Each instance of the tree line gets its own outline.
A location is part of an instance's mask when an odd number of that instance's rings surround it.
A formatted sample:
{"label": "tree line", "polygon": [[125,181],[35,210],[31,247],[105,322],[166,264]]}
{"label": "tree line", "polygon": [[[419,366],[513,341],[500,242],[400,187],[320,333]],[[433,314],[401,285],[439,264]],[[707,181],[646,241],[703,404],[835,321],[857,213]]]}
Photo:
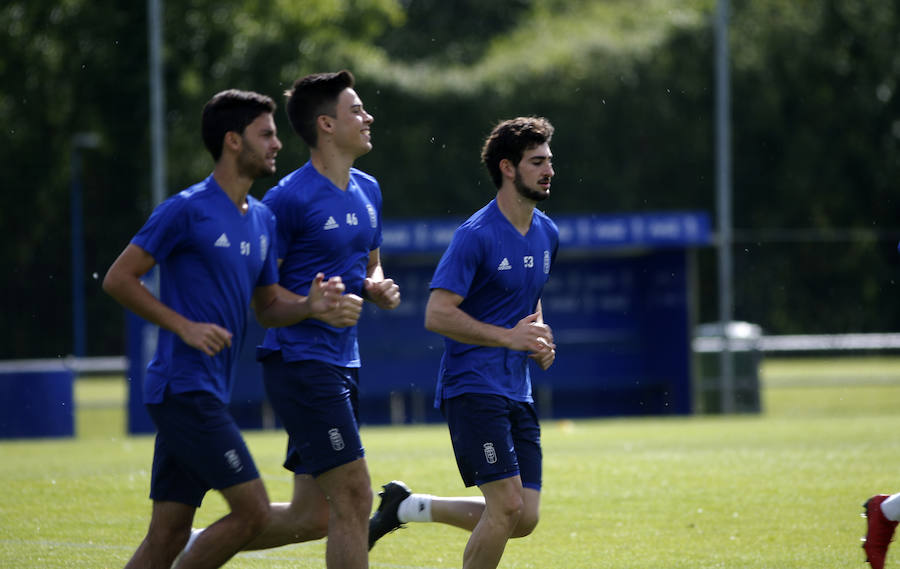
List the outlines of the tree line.
{"label": "tree line", "polygon": [[[295,78],[310,72],[348,68],[356,73],[360,95],[374,117],[374,150],[357,164],[381,180],[387,218],[464,216],[492,198],[493,189],[478,160],[482,139],[497,120],[520,114],[546,115],[556,125],[554,195],[545,204],[548,213],[702,210],[715,217],[713,30],[715,0],[511,0],[503,2],[416,0],[289,1],[193,0],[163,4],[168,193],[174,193],[207,175],[213,166],[199,139],[199,109],[215,91],[232,87],[261,91],[278,99]],[[900,14],[894,3],[868,0],[732,2],[730,28],[735,246],[735,317],[761,324],[768,334],[888,331],[896,329],[900,306],[895,290],[900,232],[894,205],[900,158],[900,110],[896,93],[900,71]],[[100,147],[82,150],[89,356],[125,353],[124,319],[120,309],[99,290],[104,271],[151,211],[149,102],[146,7],[108,0],[13,0],[0,7],[0,118],[5,129],[0,182],[4,197],[2,258],[6,261],[0,358],[52,357],[72,352],[70,208],[72,137],[85,131],[99,134]],[[717,320],[716,261],[712,247],[699,250],[698,320]],[[285,147],[279,157],[279,176],[305,162],[306,150],[290,129],[281,107],[276,118]],[[257,183],[252,192],[259,197],[274,180]]]}

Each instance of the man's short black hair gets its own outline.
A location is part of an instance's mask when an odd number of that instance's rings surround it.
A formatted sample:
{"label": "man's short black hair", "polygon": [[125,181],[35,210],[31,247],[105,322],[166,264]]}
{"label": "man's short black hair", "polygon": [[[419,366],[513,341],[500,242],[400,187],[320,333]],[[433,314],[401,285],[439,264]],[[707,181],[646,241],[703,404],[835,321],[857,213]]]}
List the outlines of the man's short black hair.
{"label": "man's short black hair", "polygon": [[318,142],[317,137],[316,120],[320,115],[336,116],[337,101],[341,93],[346,89],[354,87],[355,79],[351,72],[346,69],[336,72],[319,73],[308,75],[296,80],[291,89],[284,92],[287,99],[286,108],[290,124],[294,130],[306,143],[311,148],[315,148]]}
{"label": "man's short black hair", "polygon": [[231,89],[215,94],[206,104],[202,112],[201,125],[202,137],[205,145],[215,161],[219,160],[222,154],[225,133],[232,131],[242,135],[245,128],[263,113],[273,114],[276,108],[276,103],[270,97],[254,92]]}

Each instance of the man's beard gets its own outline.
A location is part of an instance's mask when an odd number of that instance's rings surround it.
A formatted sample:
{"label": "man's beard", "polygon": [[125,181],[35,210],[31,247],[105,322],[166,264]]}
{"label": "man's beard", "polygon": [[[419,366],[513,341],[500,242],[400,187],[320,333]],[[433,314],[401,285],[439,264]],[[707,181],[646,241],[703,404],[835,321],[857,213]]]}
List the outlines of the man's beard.
{"label": "man's beard", "polygon": [[238,173],[254,180],[266,177],[271,176],[276,172],[263,160],[259,159],[258,155],[254,152],[246,150],[239,155],[237,162]]}
{"label": "man's beard", "polygon": [[546,200],[549,196],[549,192],[545,191],[542,189],[536,189],[526,186],[521,178],[517,168],[514,180],[514,186],[519,195],[534,202],[540,202]]}

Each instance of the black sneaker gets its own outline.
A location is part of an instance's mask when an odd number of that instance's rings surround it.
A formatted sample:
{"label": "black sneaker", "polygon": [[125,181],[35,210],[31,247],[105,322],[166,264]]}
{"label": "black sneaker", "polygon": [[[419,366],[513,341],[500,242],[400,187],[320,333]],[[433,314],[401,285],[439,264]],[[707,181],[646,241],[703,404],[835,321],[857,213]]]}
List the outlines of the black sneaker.
{"label": "black sneaker", "polygon": [[381,501],[375,513],[369,521],[369,551],[373,547],[376,541],[385,535],[403,526],[397,515],[400,503],[411,494],[411,490],[401,481],[392,481],[382,486],[383,491],[379,493]]}

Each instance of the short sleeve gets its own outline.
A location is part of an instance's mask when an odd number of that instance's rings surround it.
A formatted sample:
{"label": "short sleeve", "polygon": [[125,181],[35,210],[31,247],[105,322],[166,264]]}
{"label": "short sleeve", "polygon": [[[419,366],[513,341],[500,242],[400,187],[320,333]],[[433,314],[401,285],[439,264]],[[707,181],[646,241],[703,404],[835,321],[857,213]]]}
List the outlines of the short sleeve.
{"label": "short sleeve", "polygon": [[134,237],[131,242],[145,250],[159,263],[169,256],[187,234],[189,211],[186,200],[176,194],[158,206],[144,225]]}
{"label": "short sleeve", "polygon": [[279,278],[278,265],[278,243],[280,240],[277,233],[277,220],[270,210],[267,210],[265,221],[268,229],[268,233],[270,240],[263,262],[263,266],[256,284],[257,287],[270,285],[278,282]]}
{"label": "short sleeve", "polygon": [[440,288],[448,290],[465,298],[468,294],[478,268],[481,263],[482,251],[478,237],[472,230],[462,227],[455,232],[450,244],[439,262],[430,286],[431,289]]}

